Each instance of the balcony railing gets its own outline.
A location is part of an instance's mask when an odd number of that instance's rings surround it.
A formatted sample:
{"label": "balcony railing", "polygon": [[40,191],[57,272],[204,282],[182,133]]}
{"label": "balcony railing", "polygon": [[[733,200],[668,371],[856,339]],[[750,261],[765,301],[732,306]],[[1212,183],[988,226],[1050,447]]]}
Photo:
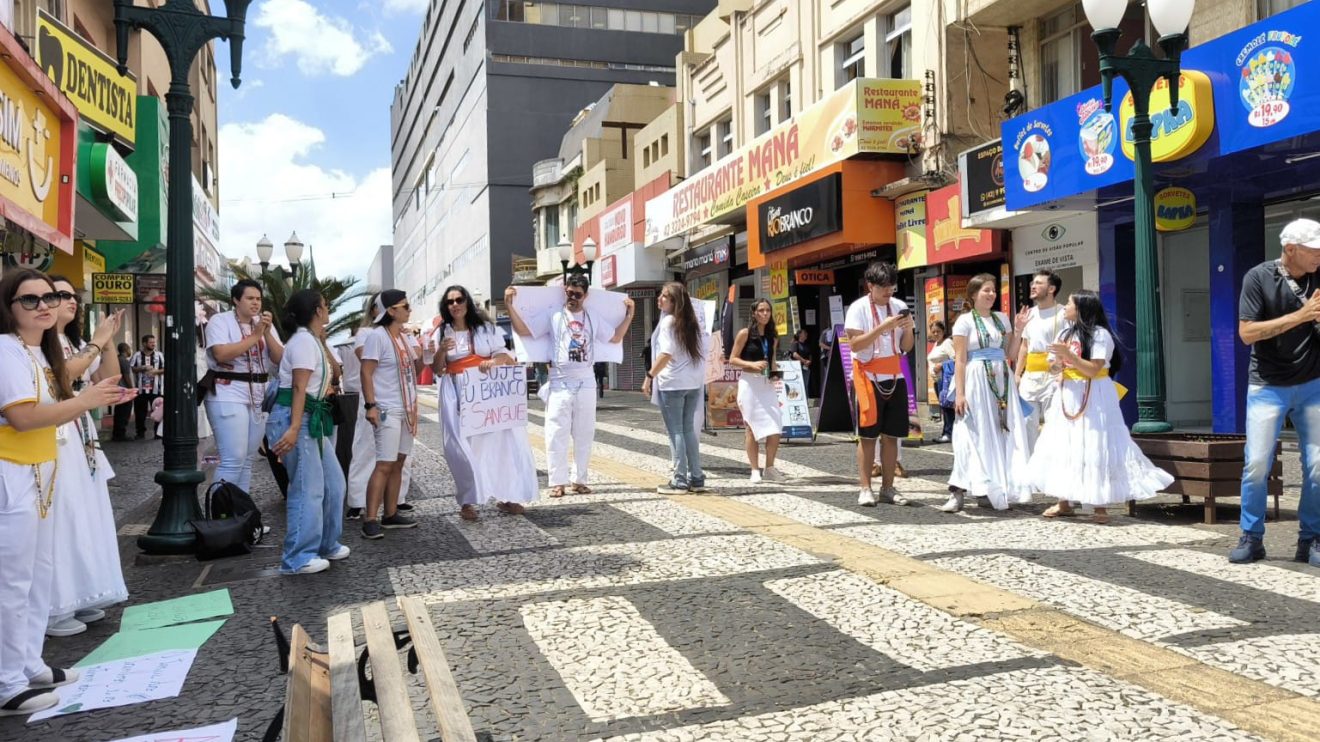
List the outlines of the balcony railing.
{"label": "balcony railing", "polygon": [[533,187],[539,187],[553,185],[561,181],[563,177],[563,160],[557,158],[539,161],[533,165]]}

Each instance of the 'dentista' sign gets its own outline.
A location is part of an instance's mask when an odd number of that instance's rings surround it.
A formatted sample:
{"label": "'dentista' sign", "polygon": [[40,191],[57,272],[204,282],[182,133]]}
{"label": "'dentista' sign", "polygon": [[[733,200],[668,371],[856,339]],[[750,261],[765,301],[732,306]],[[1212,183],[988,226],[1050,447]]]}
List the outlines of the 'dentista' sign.
{"label": "'dentista' sign", "polygon": [[[1151,142],[1152,162],[1176,161],[1193,153],[1207,141],[1214,127],[1214,110],[1212,86],[1208,76],[1198,71],[1184,70],[1179,77],[1179,105],[1177,111],[1172,111],[1167,78],[1160,78],[1151,89],[1149,108],[1152,125]],[[1130,91],[1123,99],[1120,108],[1120,119],[1123,132],[1122,147],[1128,159],[1135,160],[1135,138],[1131,127],[1135,109],[1132,95]]]}
{"label": "'dentista' sign", "polygon": [[69,99],[88,122],[131,146],[136,138],[137,80],[132,74],[121,76],[114,61],[44,11],[37,10],[38,35],[34,56],[42,70]]}

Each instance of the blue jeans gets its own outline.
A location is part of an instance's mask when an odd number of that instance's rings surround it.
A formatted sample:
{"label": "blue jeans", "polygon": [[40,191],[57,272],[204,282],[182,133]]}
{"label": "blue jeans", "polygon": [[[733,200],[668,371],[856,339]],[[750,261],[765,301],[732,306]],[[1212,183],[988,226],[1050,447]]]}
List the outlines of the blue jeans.
{"label": "blue jeans", "polygon": [[1264,534],[1268,500],[1267,483],[1274,457],[1274,452],[1285,417],[1290,418],[1299,435],[1302,475],[1301,499],[1298,511],[1301,538],[1320,538],[1320,494],[1316,491],[1320,473],[1320,378],[1303,384],[1292,386],[1250,385],[1247,398],[1245,464],[1242,477],[1240,526],[1243,532],[1259,536]]}
{"label": "blue jeans", "polygon": [[[309,415],[304,415],[296,446],[282,457],[290,478],[287,502],[287,527],[280,572],[294,572],[316,557],[323,557],[337,551],[342,530],[346,484],[344,475],[336,457],[333,439],[328,437],[317,440],[310,435]],[[288,429],[291,423],[291,408],[276,404],[267,423],[267,436],[272,446]]]}
{"label": "blue jeans", "polygon": [[216,479],[231,482],[250,494],[253,461],[257,454],[264,431],[263,421],[264,413],[245,404],[207,400],[205,404],[208,420],[212,428],[220,460],[217,468]]}
{"label": "blue jeans", "polygon": [[704,486],[705,477],[700,465],[699,450],[700,439],[694,423],[694,417],[702,396],[702,389],[660,391],[661,412],[670,441],[671,449],[676,465],[670,485],[680,489]]}

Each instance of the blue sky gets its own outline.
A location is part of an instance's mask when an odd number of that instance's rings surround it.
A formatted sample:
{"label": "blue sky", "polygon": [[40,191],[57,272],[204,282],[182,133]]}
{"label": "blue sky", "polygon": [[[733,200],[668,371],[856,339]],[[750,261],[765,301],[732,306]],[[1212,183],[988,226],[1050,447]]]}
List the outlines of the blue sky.
{"label": "blue sky", "polygon": [[264,232],[277,245],[275,260],[283,262],[282,244],[295,229],[302,240],[314,248],[319,273],[363,276],[378,246],[391,242],[389,108],[394,88],[409,64],[428,0],[259,0],[249,8],[241,88],[236,91],[227,84],[230,48],[224,42],[216,46],[218,75],[224,83],[218,100],[221,248],[229,258],[255,257],[254,245]]}

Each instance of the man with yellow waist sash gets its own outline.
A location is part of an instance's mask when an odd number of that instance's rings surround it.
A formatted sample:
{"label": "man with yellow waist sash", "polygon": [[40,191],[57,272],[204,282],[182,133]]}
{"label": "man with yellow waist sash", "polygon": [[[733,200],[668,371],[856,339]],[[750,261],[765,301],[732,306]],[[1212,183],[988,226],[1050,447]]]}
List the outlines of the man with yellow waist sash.
{"label": "man with yellow waist sash", "polygon": [[1031,407],[1028,416],[1028,435],[1030,446],[1034,447],[1046,411],[1057,387],[1057,379],[1051,371],[1048,355],[1049,347],[1070,324],[1064,316],[1064,308],[1056,301],[1063,282],[1057,274],[1049,270],[1041,270],[1034,275],[1030,287],[1030,297],[1035,304],[1027,313],[1016,366],[1018,392],[1025,405]]}

